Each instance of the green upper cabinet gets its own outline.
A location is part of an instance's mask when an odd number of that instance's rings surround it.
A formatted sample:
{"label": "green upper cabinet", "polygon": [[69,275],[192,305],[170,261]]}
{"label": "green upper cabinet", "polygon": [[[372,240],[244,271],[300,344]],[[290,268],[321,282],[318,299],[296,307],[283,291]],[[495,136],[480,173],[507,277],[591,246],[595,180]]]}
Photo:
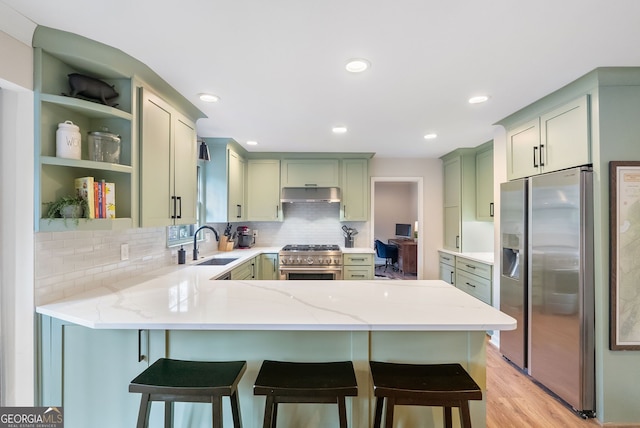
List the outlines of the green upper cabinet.
{"label": "green upper cabinet", "polygon": [[519,126],[508,132],[507,136],[508,168],[508,179],[515,179],[535,175],[539,173],[539,149],[540,135],[539,118],[535,118]]}
{"label": "green upper cabinet", "polygon": [[174,164],[174,168],[169,168],[173,173],[174,192],[178,209],[178,215],[175,220],[175,224],[194,224],[197,220],[197,207],[198,201],[197,192],[198,188],[197,183],[197,134],[195,124],[185,117],[177,113],[175,124],[175,141],[173,153]]}
{"label": "green upper cabinet", "polygon": [[507,135],[507,174],[509,180],[550,172],[591,163],[590,138],[590,100],[588,95],[584,95],[576,99],[508,130]]}
{"label": "green upper cabinet", "polygon": [[227,221],[242,221],[246,219],[245,187],[246,161],[241,155],[232,150],[228,150],[228,208]]}
{"label": "green upper cabinet", "polygon": [[249,159],[247,163],[247,221],[283,221],[282,212],[280,204],[280,161],[272,159]]}
{"label": "green upper cabinet", "polygon": [[221,138],[205,138],[204,140],[209,148],[211,160],[204,163],[205,173],[205,222],[233,222],[246,220],[247,213],[245,192],[246,186],[247,162],[236,142],[231,139]]}
{"label": "green upper cabinet", "polygon": [[174,109],[165,101],[147,89],[139,88],[141,103],[141,210],[142,226],[149,227],[196,223],[197,195],[197,138],[194,124]]}
{"label": "green upper cabinet", "polygon": [[369,186],[368,159],[342,159],[342,166],[341,195],[341,221],[367,221],[369,216]]}
{"label": "green upper cabinet", "polygon": [[444,181],[444,207],[459,207],[461,202],[461,189],[460,185],[461,181],[461,160],[460,156],[452,156],[443,161]]}
{"label": "green upper cabinet", "polygon": [[493,221],[494,214],[493,161],[493,142],[488,142],[478,148],[476,155],[476,219],[483,221]]}
{"label": "green upper cabinet", "polygon": [[[35,143],[35,211],[37,222],[35,228],[42,231],[120,229],[145,226],[195,222],[196,167],[195,160],[195,121],[205,115],[143,63],[114,48],[74,34],[38,25],[33,36],[34,55]],[[46,218],[46,203],[75,193],[74,179],[81,177],[91,177],[115,184],[115,218],[73,222]],[[89,161],[88,132],[105,130],[120,137],[120,160],[116,163]],[[112,87],[119,95],[104,105],[101,100],[72,97],[68,75],[73,73],[97,79]],[[81,159],[58,157],[56,150],[56,130],[59,124],[69,120],[81,129]],[[153,87],[158,101],[154,103],[138,92],[139,87]],[[173,202],[165,200],[178,195],[175,204],[181,219],[171,219]],[[149,165],[165,171],[152,172]],[[176,151],[180,156],[174,157],[170,150]]]}
{"label": "green upper cabinet", "polygon": [[281,178],[281,187],[340,187],[340,171],[338,159],[282,159]]}
{"label": "green upper cabinet", "polygon": [[456,251],[470,251],[465,247],[476,248],[472,243],[465,245],[464,236],[465,225],[476,220],[476,149],[463,148],[454,151],[442,157],[443,165],[443,201],[444,209],[443,213],[444,219],[443,229],[444,229],[443,245],[445,249]]}

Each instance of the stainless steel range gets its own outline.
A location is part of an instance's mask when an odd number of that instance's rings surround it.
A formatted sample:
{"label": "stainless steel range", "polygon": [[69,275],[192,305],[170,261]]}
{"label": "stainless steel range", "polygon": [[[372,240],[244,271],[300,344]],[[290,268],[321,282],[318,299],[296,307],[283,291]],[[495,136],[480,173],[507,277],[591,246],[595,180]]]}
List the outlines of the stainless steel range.
{"label": "stainless steel range", "polygon": [[279,252],[280,268],[280,279],[285,280],[338,280],[342,279],[342,253],[338,245],[287,245]]}

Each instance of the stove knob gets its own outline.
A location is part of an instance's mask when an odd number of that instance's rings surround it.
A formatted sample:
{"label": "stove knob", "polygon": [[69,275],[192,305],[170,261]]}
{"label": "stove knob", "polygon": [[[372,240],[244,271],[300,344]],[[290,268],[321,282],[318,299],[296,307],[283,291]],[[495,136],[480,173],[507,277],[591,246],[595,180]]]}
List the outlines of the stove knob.
{"label": "stove knob", "polygon": [[322,264],[324,261],[322,257],[318,257],[317,262],[319,263],[317,264]]}
{"label": "stove knob", "polygon": [[314,259],[311,257],[307,257],[306,262],[310,265],[314,263]]}
{"label": "stove knob", "polygon": [[301,259],[302,258],[298,257],[295,262],[295,263],[299,264],[301,263]]}

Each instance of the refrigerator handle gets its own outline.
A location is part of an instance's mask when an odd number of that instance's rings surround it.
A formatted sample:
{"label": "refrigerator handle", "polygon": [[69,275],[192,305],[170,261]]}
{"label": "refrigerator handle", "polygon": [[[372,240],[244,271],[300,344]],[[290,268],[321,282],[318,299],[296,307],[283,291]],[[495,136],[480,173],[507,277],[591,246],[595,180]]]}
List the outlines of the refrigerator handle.
{"label": "refrigerator handle", "polygon": [[538,168],[539,166],[537,162],[537,156],[538,146],[534,146],[533,149],[533,166],[534,168]]}
{"label": "refrigerator handle", "polygon": [[494,204],[492,201],[489,205],[489,209],[490,217],[494,217]]}

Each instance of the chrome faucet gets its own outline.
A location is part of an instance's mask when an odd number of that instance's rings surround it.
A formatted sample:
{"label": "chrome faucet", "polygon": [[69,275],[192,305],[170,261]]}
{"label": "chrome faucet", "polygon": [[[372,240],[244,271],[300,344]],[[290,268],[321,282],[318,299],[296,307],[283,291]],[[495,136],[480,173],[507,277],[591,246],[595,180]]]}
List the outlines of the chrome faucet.
{"label": "chrome faucet", "polygon": [[210,229],[214,234],[217,242],[218,240],[219,242],[219,235],[217,231],[212,227],[207,225],[203,225],[196,230],[194,234],[194,239],[193,256],[193,260],[197,260],[198,258],[197,238],[198,232],[199,232],[203,229]]}

